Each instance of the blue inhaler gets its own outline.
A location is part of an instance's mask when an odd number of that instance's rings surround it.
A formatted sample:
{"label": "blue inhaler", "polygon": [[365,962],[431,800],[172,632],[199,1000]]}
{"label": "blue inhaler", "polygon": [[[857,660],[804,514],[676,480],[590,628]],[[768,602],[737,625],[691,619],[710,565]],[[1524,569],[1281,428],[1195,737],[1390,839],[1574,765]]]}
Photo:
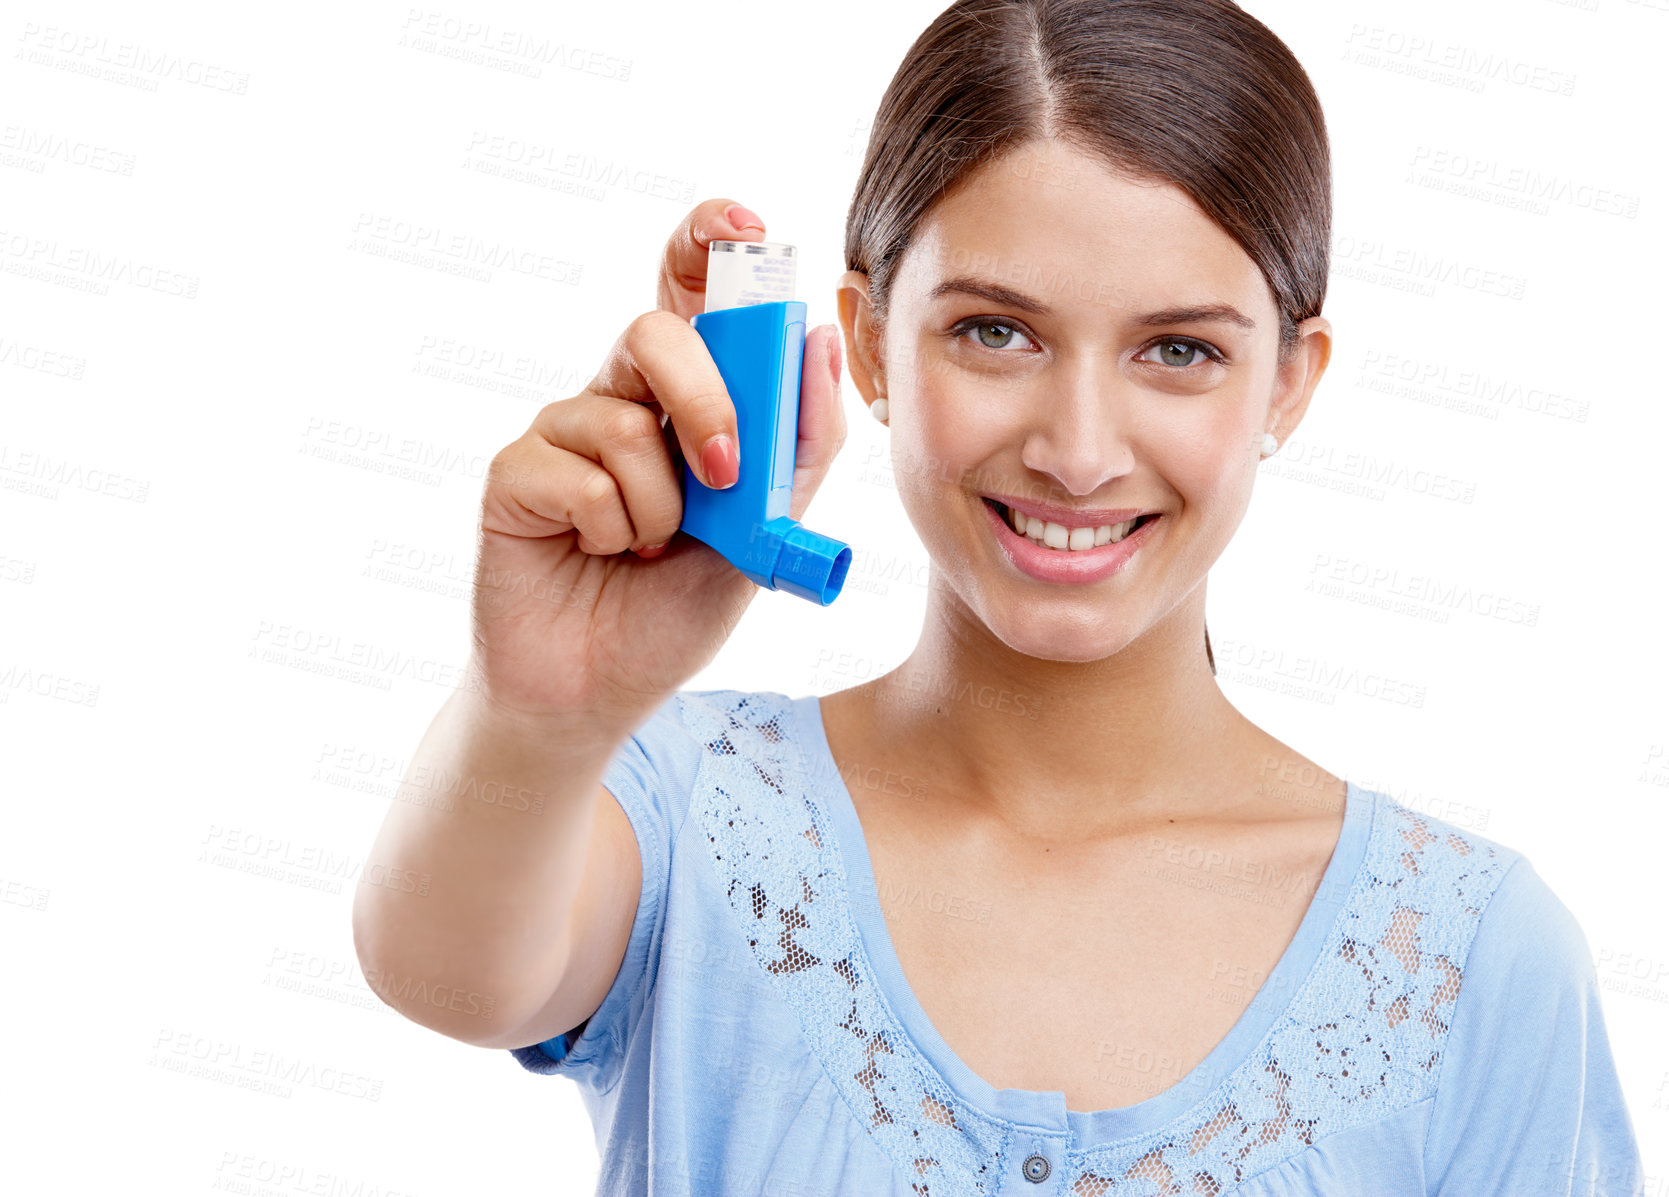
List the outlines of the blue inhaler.
{"label": "blue inhaler", "polygon": [[796,265],[793,246],[777,243],[718,240],[710,243],[705,310],[690,319],[713,359],[735,407],[740,458],[736,484],[718,491],[700,482],[686,461],[682,468],[684,516],[679,529],[711,546],[762,588],[787,591],[824,606],[840,594],[853,555],[847,544],[807,530],[788,516],[795,465],[801,376],[807,313],[805,302],[793,300]]}

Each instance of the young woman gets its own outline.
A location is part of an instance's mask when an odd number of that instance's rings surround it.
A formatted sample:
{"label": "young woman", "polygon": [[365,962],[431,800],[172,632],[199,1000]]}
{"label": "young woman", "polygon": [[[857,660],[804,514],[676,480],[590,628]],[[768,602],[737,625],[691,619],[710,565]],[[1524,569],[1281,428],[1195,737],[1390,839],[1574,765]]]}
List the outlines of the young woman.
{"label": "young woman", "polygon": [[757,588],[679,526],[679,454],[713,487],[736,478],[735,413],[689,316],[700,310],[709,241],[765,238],[761,219],[724,199],[701,204],[667,245],[657,310],[634,319],[585,393],[543,409],[526,435],[499,454],[484,494],[472,677],[438,715],[411,766],[543,803],[393,804],[371,858],[433,876],[426,897],[362,886],[354,926],[362,964],[494,997],[495,1019],[410,1003],[408,1017],[579,1083],[594,1117],[605,1193],[1197,1195],[1633,1193],[1640,1170],[1581,929],[1522,854],[1340,779],[1245,719],[1218,688],[1204,623],[1206,577],[1246,512],[1257,467],[1300,423],[1328,362],[1329,155],[1322,113],[1307,76],[1280,39],[1227,0],[958,0],[916,40],[883,98],[848,219],[839,322],[807,338],[793,516],[799,519],[845,438],[837,391],[843,356],[864,402],[890,428],[899,498],[933,560],[927,624],[910,658],[883,678],[824,697],[678,688],[714,657]]}

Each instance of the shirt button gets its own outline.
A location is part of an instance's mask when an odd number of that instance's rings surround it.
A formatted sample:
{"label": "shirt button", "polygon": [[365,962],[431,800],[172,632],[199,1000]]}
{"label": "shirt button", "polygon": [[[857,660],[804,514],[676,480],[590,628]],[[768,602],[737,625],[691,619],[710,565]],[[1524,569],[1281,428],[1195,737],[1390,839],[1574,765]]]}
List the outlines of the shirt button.
{"label": "shirt button", "polygon": [[1034,1153],[1025,1158],[1022,1164],[1022,1174],[1027,1181],[1038,1183],[1047,1178],[1050,1173],[1051,1167],[1047,1158],[1040,1154]]}

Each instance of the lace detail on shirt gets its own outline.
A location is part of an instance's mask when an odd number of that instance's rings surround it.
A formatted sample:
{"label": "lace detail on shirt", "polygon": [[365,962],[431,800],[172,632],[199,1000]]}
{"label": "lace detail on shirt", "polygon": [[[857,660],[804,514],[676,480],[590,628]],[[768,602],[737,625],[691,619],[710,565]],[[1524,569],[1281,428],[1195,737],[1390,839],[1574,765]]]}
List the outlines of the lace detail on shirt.
{"label": "lace detail on shirt", "polygon": [[1370,833],[1363,862],[1312,971],[1296,988],[1293,1001],[1255,1050],[1191,1111],[1135,1142],[1067,1153],[1071,1197],[1220,1193],[1304,1150],[1321,1137],[1389,1116],[1434,1095],[1450,1018],[1480,915],[1512,859],[1489,840],[1464,837],[1387,798]]}
{"label": "lace detail on shirt", "polygon": [[813,1050],[848,1106],[922,1197],[954,1197],[991,1192],[1007,1149],[1011,1127],[963,1104],[913,1047],[876,985],[847,902],[847,881],[825,810],[805,792],[806,762],[787,728],[792,715],[779,695],[728,692],[687,706],[688,725],[706,749],[691,801],[701,818],[732,909],[739,916],[753,954],[794,1011]]}
{"label": "lace detail on shirt", "polygon": [[[1305,1149],[1323,1136],[1384,1117],[1432,1096],[1468,949],[1484,907],[1510,860],[1489,840],[1457,834],[1386,798],[1371,829],[1364,857],[1316,963],[1284,1012],[1249,1056],[1175,1119],[1145,1135],[1088,1150],[1066,1146],[1063,1191],[1074,1197],[1189,1197],[1219,1194]],[[685,719],[705,749],[693,797],[731,906],[760,965],[793,1010],[811,1047],[848,1106],[921,1197],[987,1193],[997,1189],[1016,1128],[962,1102],[910,1041],[877,985],[848,903],[845,872],[824,807],[807,788],[812,772],[805,748],[793,743],[789,700],[780,694],[719,691],[684,705]]]}

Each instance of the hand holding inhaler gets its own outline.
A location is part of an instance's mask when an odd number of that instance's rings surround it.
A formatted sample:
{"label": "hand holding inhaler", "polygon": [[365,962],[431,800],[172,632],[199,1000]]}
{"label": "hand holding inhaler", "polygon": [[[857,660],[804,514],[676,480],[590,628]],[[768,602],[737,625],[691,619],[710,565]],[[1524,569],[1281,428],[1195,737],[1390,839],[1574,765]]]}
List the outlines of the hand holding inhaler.
{"label": "hand holding inhaler", "polygon": [[[779,388],[774,401],[791,412],[757,422],[741,396],[734,396],[701,331],[711,241],[754,243],[763,238],[762,222],[726,199],[713,199],[695,208],[668,241],[660,267],[659,306],[632,319],[585,390],[542,409],[522,436],[495,455],[484,486],[472,618],[474,684],[495,707],[526,720],[593,721],[605,736],[630,729],[713,659],[762,585],[788,589],[800,579],[799,558],[817,568],[824,543],[846,548],[798,528],[797,522],[844,441],[846,429],[839,403],[840,339],[832,326],[805,332],[803,311],[796,331],[806,347],[803,372],[798,347],[780,363],[798,376],[798,394]],[[708,475],[701,450],[722,433],[741,451],[735,482]],[[737,527],[686,511],[686,490],[729,505]],[[832,564],[798,593],[836,593],[846,571]],[[768,575],[761,566],[774,548],[778,563]],[[680,528],[705,520],[698,531],[679,537]],[[715,310],[720,324],[737,317]]]}

